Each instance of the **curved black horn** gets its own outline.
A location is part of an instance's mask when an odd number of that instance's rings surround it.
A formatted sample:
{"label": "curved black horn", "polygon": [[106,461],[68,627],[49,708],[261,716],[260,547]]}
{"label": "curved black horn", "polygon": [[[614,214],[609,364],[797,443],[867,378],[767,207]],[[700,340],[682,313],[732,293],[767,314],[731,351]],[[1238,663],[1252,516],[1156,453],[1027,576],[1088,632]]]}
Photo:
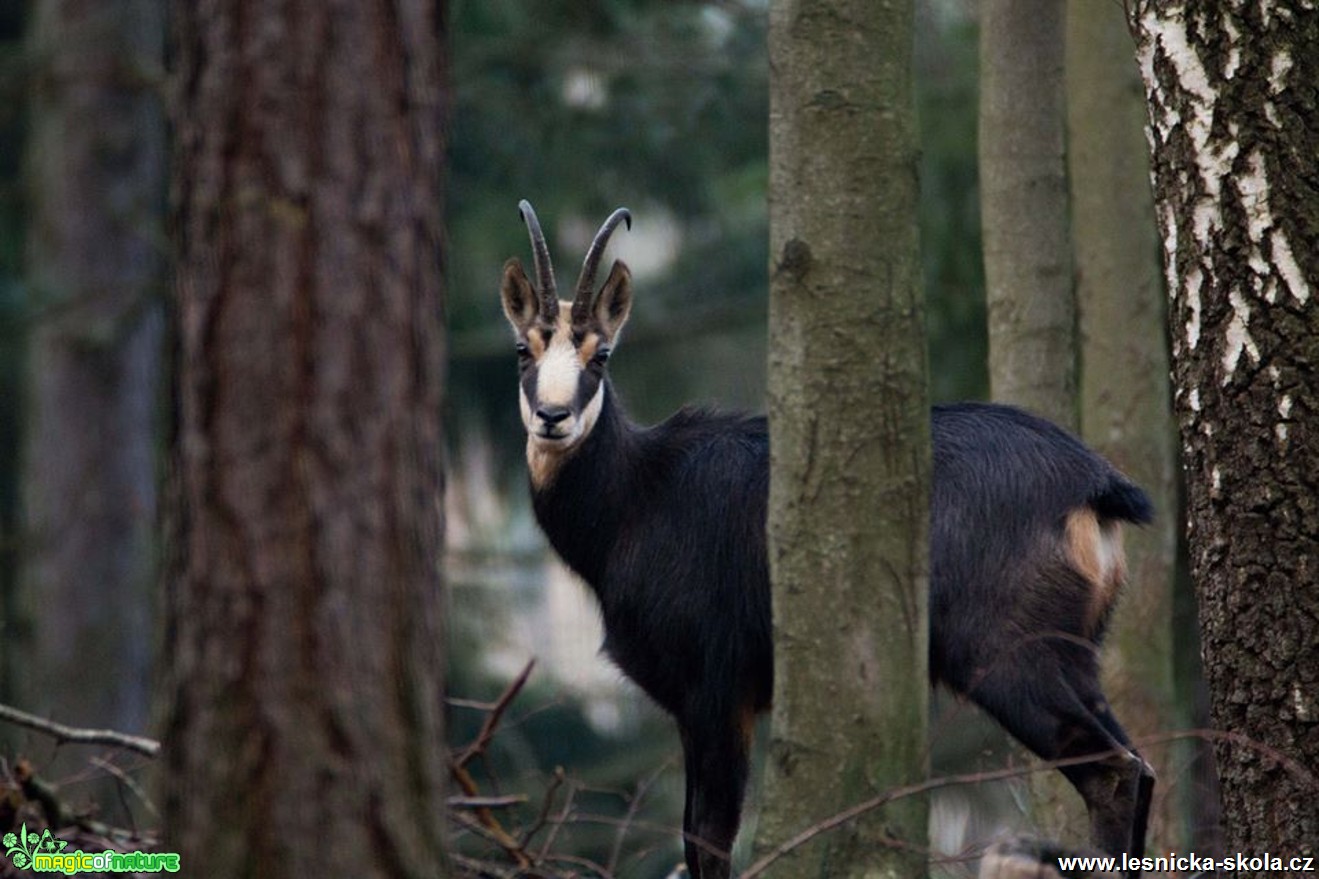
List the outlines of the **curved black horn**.
{"label": "curved black horn", "polygon": [[551,323],[556,320],[558,312],[557,294],[552,264],[547,246],[536,213],[528,200],[524,199],[519,201],[519,212],[528,229],[533,250],[535,269],[542,316]]}
{"label": "curved black horn", "polygon": [[620,222],[624,222],[631,228],[631,215],[628,209],[620,207],[608,217],[597,233],[586,255],[577,285],[573,306],[573,315],[575,319],[589,309],[599,263],[614,230]]}

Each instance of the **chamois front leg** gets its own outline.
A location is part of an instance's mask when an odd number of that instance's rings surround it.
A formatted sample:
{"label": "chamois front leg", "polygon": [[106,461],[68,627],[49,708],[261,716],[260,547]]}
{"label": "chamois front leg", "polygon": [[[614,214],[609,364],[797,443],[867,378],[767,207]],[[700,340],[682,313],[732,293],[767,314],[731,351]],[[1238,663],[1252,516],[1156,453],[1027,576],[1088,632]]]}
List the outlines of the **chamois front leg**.
{"label": "chamois front leg", "polygon": [[683,823],[685,860],[692,879],[727,879],[731,874],[731,851],[738,831],[748,772],[749,741],[741,718],[731,718],[725,723],[704,722],[682,726],[685,767],[686,798]]}

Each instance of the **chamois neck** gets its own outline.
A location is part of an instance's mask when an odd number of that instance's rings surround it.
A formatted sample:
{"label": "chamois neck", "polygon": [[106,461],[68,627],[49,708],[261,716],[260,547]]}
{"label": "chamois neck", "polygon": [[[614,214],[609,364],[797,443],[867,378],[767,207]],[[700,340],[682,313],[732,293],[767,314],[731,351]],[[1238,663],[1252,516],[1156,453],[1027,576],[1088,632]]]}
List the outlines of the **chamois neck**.
{"label": "chamois neck", "polygon": [[533,477],[532,488],[533,506],[538,522],[556,551],[580,576],[597,589],[602,581],[605,562],[614,543],[626,509],[626,500],[633,494],[640,431],[630,423],[617,404],[612,387],[605,381],[600,412],[593,429],[575,448],[566,451],[550,478],[538,484]]}

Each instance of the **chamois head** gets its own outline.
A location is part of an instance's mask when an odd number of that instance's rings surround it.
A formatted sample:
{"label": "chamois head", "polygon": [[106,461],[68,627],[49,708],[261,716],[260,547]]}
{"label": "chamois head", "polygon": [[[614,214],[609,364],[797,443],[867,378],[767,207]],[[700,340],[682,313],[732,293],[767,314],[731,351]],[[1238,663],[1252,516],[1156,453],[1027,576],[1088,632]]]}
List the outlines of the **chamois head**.
{"label": "chamois head", "polygon": [[592,430],[603,404],[605,369],[613,344],[628,316],[631,303],[631,275],[626,265],[617,259],[599,292],[594,290],[598,265],[611,235],[621,221],[631,225],[631,215],[624,207],[614,211],[600,228],[588,250],[572,302],[558,300],[548,249],[533,207],[524,199],[518,206],[529,231],[535,262],[535,284],[528,278],[519,259],[509,259],[504,268],[501,290],[502,307],[516,334],[520,377],[520,409],[528,435],[528,453],[537,482],[537,461],[547,464],[575,446]]}

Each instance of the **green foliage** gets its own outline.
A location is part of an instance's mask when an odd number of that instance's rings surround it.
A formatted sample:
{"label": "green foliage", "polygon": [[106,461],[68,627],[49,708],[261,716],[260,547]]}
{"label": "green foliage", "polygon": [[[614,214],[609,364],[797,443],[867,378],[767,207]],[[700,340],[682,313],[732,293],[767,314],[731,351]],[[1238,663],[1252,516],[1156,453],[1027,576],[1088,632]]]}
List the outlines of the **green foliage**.
{"label": "green foliage", "polygon": [[[524,196],[536,205],[553,243],[557,225],[573,215],[596,221],[620,203],[632,206],[640,224],[662,211],[701,229],[700,237],[721,240],[724,261],[731,252],[752,269],[729,295],[763,296],[765,260],[763,206],[767,102],[763,12],[755,5],[730,4],[611,2],[576,3],[561,1],[539,4],[457,2],[453,6],[454,119],[450,147],[451,324],[455,333],[485,327],[496,311],[498,269],[509,254],[524,254],[527,239],[514,206]],[[558,266],[571,284],[576,266]],[[759,216],[759,223],[744,221],[748,213]]]}
{"label": "green foliage", "polygon": [[920,167],[922,252],[931,365],[931,397],[936,401],[988,397],[986,320],[975,129],[978,103],[977,62],[978,31],[972,19],[955,17],[938,23],[928,14],[920,23],[916,47],[916,91],[922,158]]}

